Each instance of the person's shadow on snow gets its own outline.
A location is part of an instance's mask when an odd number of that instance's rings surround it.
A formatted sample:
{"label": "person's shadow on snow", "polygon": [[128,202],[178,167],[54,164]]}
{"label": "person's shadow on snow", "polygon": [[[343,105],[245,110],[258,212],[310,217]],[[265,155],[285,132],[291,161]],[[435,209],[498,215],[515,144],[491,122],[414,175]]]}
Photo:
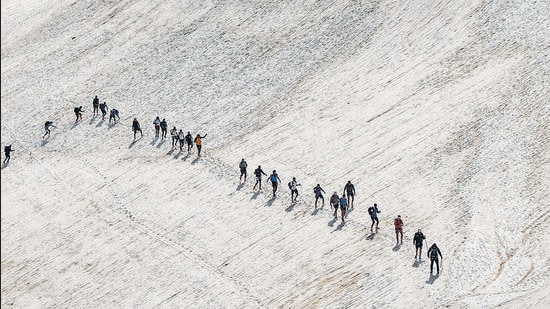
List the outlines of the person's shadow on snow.
{"label": "person's shadow on snow", "polygon": [[425,261],[422,260],[415,260],[415,261],[412,265],[412,267],[418,268],[420,265],[421,264]]}
{"label": "person's shadow on snow", "polygon": [[98,116],[94,116],[90,119],[89,124],[90,125],[92,125],[95,121],[97,117]]}
{"label": "person's shadow on snow", "polygon": [[198,157],[194,159],[191,163],[192,164],[196,164],[200,159],[200,157]]}
{"label": "person's shadow on snow", "polygon": [[240,183],[239,184],[236,189],[236,191],[240,191],[244,186],[244,183],[242,182]]}
{"label": "person's shadow on snow", "polygon": [[1,169],[3,169],[7,167],[9,165],[9,161],[4,163],[3,162]]}
{"label": "person's shadow on snow", "polygon": [[174,151],[174,148],[173,148],[167,152],[167,155],[172,155]]}
{"label": "person's shadow on snow", "polygon": [[272,206],[276,198],[277,197],[273,196],[272,197],[271,199],[267,201],[266,206]]}
{"label": "person's shadow on snow", "polygon": [[365,238],[368,240],[373,240],[376,234],[377,233],[371,232],[370,235],[369,235]]}
{"label": "person's shadow on snow", "polygon": [[312,213],[311,215],[313,216],[317,215],[317,214],[320,210],[322,208],[316,208]]}
{"label": "person's shadow on snow", "polygon": [[348,208],[346,211],[345,219],[346,218],[348,218],[348,215],[355,209],[353,208]]}
{"label": "person's shadow on snow", "polygon": [[430,274],[430,276],[426,282],[426,284],[432,284],[436,281],[435,280],[439,278],[439,275],[436,275]]}
{"label": "person's shadow on snow", "polygon": [[401,246],[400,244],[396,244],[392,249],[395,253],[397,251],[400,250]]}
{"label": "person's shadow on snow", "polygon": [[164,139],[160,140],[162,141],[155,147],[159,148],[164,144],[166,140]]}
{"label": "person's shadow on snow", "polygon": [[181,159],[184,161],[186,161],[191,155],[191,153],[189,152]]}
{"label": "person's shadow on snow", "polygon": [[151,141],[150,145],[153,145],[151,146],[155,145],[159,138],[160,137],[156,137]]}
{"label": "person's shadow on snow", "polygon": [[294,209],[295,203],[291,203],[285,210],[286,212],[290,212]]}
{"label": "person's shadow on snow", "polygon": [[251,197],[251,200],[256,199],[260,193],[260,191],[255,191]]}
{"label": "person's shadow on snow", "polygon": [[342,221],[335,229],[336,230],[331,231],[333,232],[337,231],[342,230],[343,226],[344,228],[345,222],[346,221]]}
{"label": "person's shadow on snow", "polygon": [[135,139],[130,143],[130,144],[128,148],[132,148],[139,140],[141,140],[142,137]]}
{"label": "person's shadow on snow", "polygon": [[72,130],[73,129],[79,125],[81,121],[76,121],[71,127],[70,129]]}
{"label": "person's shadow on snow", "polygon": [[103,125],[104,121],[105,120],[101,120],[97,123],[96,128],[98,127],[101,127]]}
{"label": "person's shadow on snow", "polygon": [[328,226],[333,227],[337,219],[338,218],[334,218],[328,222]]}

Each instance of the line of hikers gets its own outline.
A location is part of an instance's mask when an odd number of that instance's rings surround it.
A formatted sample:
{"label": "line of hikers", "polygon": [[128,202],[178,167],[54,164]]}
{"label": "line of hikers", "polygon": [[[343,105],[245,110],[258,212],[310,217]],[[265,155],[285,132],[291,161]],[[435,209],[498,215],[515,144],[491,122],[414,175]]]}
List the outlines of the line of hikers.
{"label": "line of hikers", "polygon": [[[344,191],[341,198],[338,196],[337,192],[334,192],[330,200],[330,204],[334,211],[334,218],[337,219],[337,211],[339,207],[341,210],[341,220],[344,221],[346,212],[349,206],[351,210],[353,207],[355,192],[355,187],[349,180],[344,187]],[[276,193],[278,189],[278,186],[281,181],[275,169],[269,176],[265,173],[260,164],[254,171],[256,181],[253,187],[255,191],[257,186],[260,192],[262,189],[262,176],[268,176],[266,181],[270,181],[272,186],[272,196],[276,198]],[[291,203],[295,204],[299,195],[297,186],[301,186],[294,176],[288,184],[288,186],[291,192]],[[314,206],[317,210],[319,200],[321,200],[321,208],[325,203],[323,193],[326,193],[324,189],[318,183],[313,189],[315,197],[315,202]],[[248,165],[245,159],[244,158],[239,162],[240,178],[240,182],[246,182],[247,178],[247,169]]]}
{"label": "line of hikers", "polygon": [[[344,223],[347,209],[353,209],[355,193],[355,187],[350,180],[345,185],[341,198],[335,190],[330,199],[331,208],[334,210],[333,215],[336,220],[339,207],[341,211],[341,219]],[[267,176],[267,181],[271,181],[273,197],[276,197],[278,186],[281,180],[275,170],[268,176],[259,165],[254,171],[256,179],[253,189],[254,192],[257,186],[260,191],[262,190],[262,176]],[[427,254],[431,261],[430,270],[430,274],[433,275],[433,265],[436,264],[437,276],[440,272],[439,263],[439,257],[443,258],[440,250],[434,242],[429,249]],[[413,244],[416,249],[415,259],[421,260],[422,248],[425,237],[420,229],[415,234],[413,238]],[[373,232],[373,228],[378,231],[379,220],[377,214],[381,212],[378,208],[377,202],[368,208],[368,213],[371,219],[371,224],[370,231]],[[400,214],[394,220],[394,225],[396,237],[396,246],[403,244],[403,221]],[[296,177],[292,177],[292,180],[287,184],[290,190],[291,204],[295,204],[299,195],[297,187],[302,185],[297,182]],[[324,200],[323,193],[325,193],[324,189],[318,183],[313,189],[315,197],[315,202],[314,206],[317,210],[318,199],[324,206]],[[243,157],[239,163],[240,177],[239,179],[241,183],[246,182],[248,164]]]}
{"label": "line of hikers", "polygon": [[[341,198],[335,190],[330,199],[330,206],[334,211],[333,216],[336,221],[338,217],[337,212],[339,208],[341,211],[341,219],[344,223],[347,209],[353,209],[355,193],[355,187],[349,180],[345,185]],[[189,154],[194,144],[197,146],[198,156],[201,156],[202,141],[207,135],[202,136],[198,133],[194,139],[189,131],[185,135],[182,129],[178,130],[175,126],[170,130],[173,150],[179,142],[179,151],[183,151],[184,145],[187,145],[187,150]],[[433,265],[436,264],[437,275],[439,275],[439,257],[442,257],[440,250],[434,242],[429,249],[427,254],[431,261],[430,270],[430,274],[433,274]],[[157,116],[153,122],[155,133],[155,137],[161,137],[163,140],[167,138],[167,130],[168,126],[166,120]],[[413,244],[416,249],[415,259],[421,260],[422,247],[425,237],[419,228],[413,238]],[[370,229],[372,234],[374,227],[377,232],[379,223],[378,214],[380,211],[376,203],[367,209],[372,221]],[[403,221],[399,215],[394,219],[394,223],[396,238],[396,245],[403,244]],[[102,120],[104,120],[108,109],[106,102],[100,104],[97,95],[93,100],[93,117],[99,116],[99,109],[102,113]],[[302,185],[297,182],[296,177],[292,177],[292,180],[288,184],[291,194],[291,203],[295,204],[299,195],[297,187]],[[318,183],[313,189],[315,197],[315,202],[314,206],[317,210],[318,201],[321,200],[321,209],[325,202],[323,193],[327,193]],[[254,191],[258,185],[259,192],[262,190],[262,175],[267,176],[260,165],[254,171],[256,179],[253,189]],[[274,169],[272,173],[267,179],[271,181],[273,197],[276,197],[278,186],[281,180]],[[244,157],[239,164],[241,182],[246,182],[248,165]],[[131,124],[135,141],[138,131],[143,136],[140,124],[136,117]],[[2,164],[6,165],[9,161],[14,150],[11,145],[4,147],[5,158]],[[119,113],[117,109],[111,109],[110,113],[109,124],[113,123],[116,124],[120,119]],[[42,138],[50,137],[51,132],[50,128],[56,128],[52,121],[46,121],[44,126],[45,132]],[[82,105],[74,109],[76,119],[75,123],[82,119]]]}
{"label": "line of hikers", "polygon": [[[186,143],[188,153],[191,152],[194,143],[197,148],[198,156],[201,156],[202,145],[202,141],[207,135],[202,136],[198,134],[193,138],[189,131],[185,135],[181,129],[178,131],[175,126],[170,131],[172,142],[172,150],[176,147],[179,142],[179,150],[182,151]],[[168,125],[165,118],[161,121],[158,115],[153,122],[155,133],[155,137],[159,137],[163,140],[167,138]],[[105,117],[109,109],[106,102],[101,103],[97,95],[93,99],[92,103],[93,111],[93,118],[99,116],[99,110],[102,114],[102,120],[105,120]],[[141,137],[143,137],[143,132],[140,123],[135,117],[132,123],[132,130],[134,134],[134,140],[136,140],[138,131]],[[44,128],[45,132],[42,138],[43,140],[50,137],[51,133],[51,128],[57,128],[52,121],[45,121]],[[119,111],[114,108],[110,110],[109,125],[118,123],[120,119]],[[83,106],[74,107],[74,113],[76,117],[75,124],[82,120]]]}

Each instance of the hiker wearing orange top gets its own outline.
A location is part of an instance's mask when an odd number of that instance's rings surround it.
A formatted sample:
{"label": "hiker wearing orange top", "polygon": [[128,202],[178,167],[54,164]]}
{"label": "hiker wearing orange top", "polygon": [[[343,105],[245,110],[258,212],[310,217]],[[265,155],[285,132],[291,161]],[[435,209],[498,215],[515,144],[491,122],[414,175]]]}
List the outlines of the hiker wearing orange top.
{"label": "hiker wearing orange top", "polygon": [[207,135],[206,133],[204,136],[200,136],[200,134],[197,134],[194,140],[195,143],[197,147],[198,152],[198,156],[202,156],[201,155],[202,139],[206,137]]}

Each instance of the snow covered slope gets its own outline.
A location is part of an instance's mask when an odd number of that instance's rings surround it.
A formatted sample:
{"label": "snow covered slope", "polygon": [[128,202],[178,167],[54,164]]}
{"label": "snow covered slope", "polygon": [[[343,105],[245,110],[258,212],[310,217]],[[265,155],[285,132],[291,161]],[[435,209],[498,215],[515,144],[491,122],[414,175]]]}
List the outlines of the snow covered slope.
{"label": "snow covered slope", "polygon": [[[9,0],[1,2],[1,144],[13,144],[12,161],[1,170],[1,307],[309,308],[549,307],[550,264],[549,221],[550,102],[550,2],[532,0],[488,1],[142,1],[63,1]],[[171,149],[171,142],[155,139],[152,122],[157,115],[170,126],[204,136],[203,156]],[[427,236],[427,244],[438,243],[444,256],[441,277],[429,276],[429,261],[415,262],[411,236],[420,227]],[[270,185],[264,182],[264,192],[252,192],[253,176],[240,185],[238,164],[242,157],[249,162],[249,175],[258,164],[267,172],[277,170],[282,181],[276,198],[271,198]],[[332,192],[340,194],[349,179],[357,186],[355,205],[344,223],[333,219],[328,200]],[[93,96],[121,111],[121,122],[113,126],[91,115]],[[396,247],[392,221],[399,213],[405,221],[405,244]],[[380,206],[380,232],[372,235],[367,208],[375,202]],[[299,202],[293,207],[286,184],[294,176],[301,184]],[[326,191],[324,208],[315,211],[312,187],[319,183]],[[140,119],[145,136],[133,143],[132,118]],[[56,123],[49,141],[41,141],[46,119]],[[73,107],[84,106],[84,121],[74,125]]]}

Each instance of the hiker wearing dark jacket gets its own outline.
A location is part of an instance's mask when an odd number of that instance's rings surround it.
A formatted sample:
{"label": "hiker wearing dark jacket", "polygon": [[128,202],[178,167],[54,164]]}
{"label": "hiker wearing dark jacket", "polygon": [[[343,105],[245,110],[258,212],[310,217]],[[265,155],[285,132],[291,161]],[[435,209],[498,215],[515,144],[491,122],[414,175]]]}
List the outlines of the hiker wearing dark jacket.
{"label": "hiker wearing dark jacket", "polygon": [[247,174],[247,163],[243,157],[239,164],[240,174],[240,181],[242,181],[244,175],[244,182],[246,182]]}
{"label": "hiker wearing dark jacket", "polygon": [[[105,117],[107,113],[108,107],[106,103],[107,102],[104,102],[100,104],[99,103],[99,107],[102,113],[102,120],[105,120]],[[118,112],[117,110],[117,114],[118,116]]]}
{"label": "hiker wearing dark jacket", "polygon": [[337,213],[339,205],[340,198],[339,197],[337,193],[338,192],[334,192],[330,199],[330,204],[332,208],[333,206],[334,211],[333,215],[336,220],[337,218]]}
{"label": "hiker wearing dark jacket", "polygon": [[112,120],[115,125],[120,119],[119,112],[117,109],[113,108],[112,110],[111,108],[109,120],[109,123],[110,125]]}
{"label": "hiker wearing dark jacket", "polygon": [[371,226],[370,230],[372,233],[374,225],[376,222],[376,230],[378,230],[379,219],[377,218],[377,214],[381,212],[377,209],[377,205],[375,202],[374,205],[370,207],[369,206],[368,212],[371,218],[372,223]]}
{"label": "hiker wearing dark jacket", "polygon": [[418,256],[419,260],[421,260],[421,256],[423,243],[425,239],[425,237],[421,230],[422,229],[418,229],[413,238],[413,244],[415,247],[415,260]]}
{"label": "hiker wearing dark jacket", "polygon": [[322,194],[326,192],[320,187],[320,184],[316,184],[318,185],[314,187],[313,190],[315,194],[315,210],[317,207],[317,203],[318,199],[321,199],[322,201],[322,205],[324,205],[324,198]]}
{"label": "hiker wearing dark jacket", "polygon": [[161,121],[158,115],[153,122],[155,130],[155,137],[159,137],[160,131],[160,127]]}
{"label": "hiker wearing dark jacket", "polygon": [[49,139],[51,133],[50,128],[56,128],[52,121],[46,121],[44,126],[45,132],[45,133],[42,138],[44,139],[47,136]]}
{"label": "hiker wearing dark jacket", "polygon": [[344,189],[344,193],[343,195],[347,194],[347,202],[349,207],[352,208],[353,208],[354,197],[355,193],[355,188],[351,181],[348,181],[345,186]]}
{"label": "hiker wearing dark jacket", "polygon": [[259,185],[259,189],[260,191],[262,190],[261,183],[261,178],[262,174],[266,176],[268,175],[262,170],[260,164],[257,169],[255,169],[254,173],[256,177],[256,182],[253,188],[253,190],[255,190],[257,185]]}
{"label": "hiker wearing dark jacket", "polygon": [[11,157],[11,152],[15,151],[14,150],[11,145],[7,145],[9,146],[5,146],[4,150],[5,154],[5,160],[2,162],[5,164],[7,164],[9,161]]}
{"label": "hiker wearing dark jacket", "polygon": [[[189,131],[188,131],[186,135],[185,136],[185,141],[187,144],[187,148],[189,154],[193,146],[193,140],[192,136]],[[183,140],[182,141],[183,143]]]}
{"label": "hiker wearing dark jacket", "polygon": [[430,266],[430,273],[432,276],[433,272],[433,265],[435,261],[437,268],[437,275],[439,275],[439,258],[440,256],[442,260],[442,256],[440,250],[434,242],[431,247],[428,250],[427,254],[431,261]]}
{"label": "hiker wearing dark jacket", "polygon": [[160,123],[161,132],[161,136],[162,140],[166,139],[167,131],[167,123],[165,119],[163,117],[163,119]]}
{"label": "hiker wearing dark jacket", "polygon": [[134,118],[132,125],[132,127],[134,134],[134,140],[136,139],[136,135],[139,130],[140,133],[142,138],[143,135],[142,131],[140,127],[140,123],[138,122],[137,118]]}
{"label": "hiker wearing dark jacket", "polygon": [[81,105],[80,107],[76,107],[75,106],[74,111],[76,118],[75,122],[79,122],[77,121],[82,120],[82,114],[83,110]]}
{"label": "hiker wearing dark jacket", "polygon": [[99,109],[99,100],[97,96],[98,95],[96,95],[93,100],[93,117],[98,116],[99,112],[98,107]]}

